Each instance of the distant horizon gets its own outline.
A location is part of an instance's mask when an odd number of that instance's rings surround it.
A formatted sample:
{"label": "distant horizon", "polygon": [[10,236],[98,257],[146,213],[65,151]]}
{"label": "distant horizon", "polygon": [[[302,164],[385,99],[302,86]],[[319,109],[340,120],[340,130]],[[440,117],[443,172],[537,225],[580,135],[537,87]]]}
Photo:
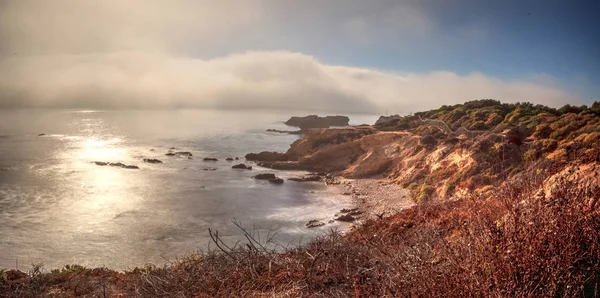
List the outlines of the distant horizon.
{"label": "distant horizon", "polygon": [[[185,107],[138,107],[116,108],[98,108],[76,107],[22,107],[18,106],[14,107],[0,107],[0,110],[57,110],[79,112],[109,112],[164,111],[192,111],[196,110],[203,111],[236,112],[249,112],[286,113],[281,116],[305,116],[313,114],[321,116],[328,115],[372,115],[383,116],[398,115],[403,116],[437,109],[445,105],[447,106],[460,105],[468,102],[487,99],[476,99],[450,104],[441,104],[428,108],[418,110],[414,109],[410,111],[400,111],[392,110],[377,112],[347,112],[331,110],[323,110],[274,108],[262,107],[238,108],[206,107],[193,106]],[[585,106],[590,107],[592,103],[579,105],[567,103],[557,106],[541,104],[554,109],[559,109],[565,105],[580,106]],[[518,102],[506,102],[492,98],[503,104],[529,103],[534,105],[539,104],[526,101]]]}

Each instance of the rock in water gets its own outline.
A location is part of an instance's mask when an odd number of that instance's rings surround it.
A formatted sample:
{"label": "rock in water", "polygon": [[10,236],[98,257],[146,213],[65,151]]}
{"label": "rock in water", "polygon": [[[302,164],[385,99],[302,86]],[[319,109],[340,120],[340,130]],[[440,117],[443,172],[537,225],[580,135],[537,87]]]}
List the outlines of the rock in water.
{"label": "rock in water", "polygon": [[250,153],[245,156],[246,160],[253,161],[282,161],[295,160],[289,154],[285,153],[262,151],[264,152],[256,153]]}
{"label": "rock in water", "polygon": [[128,169],[139,169],[139,167],[135,165],[127,165],[119,162],[115,163],[103,162],[98,161],[94,161],[95,164],[101,166],[110,166],[123,168]]}
{"label": "rock in water", "polygon": [[225,161],[233,161],[234,159],[230,157],[229,157],[225,159],[227,160]]}
{"label": "rock in water", "polygon": [[202,159],[205,161],[218,161],[218,159],[216,158],[212,158],[207,157],[207,158]]}
{"label": "rock in water", "polygon": [[321,177],[317,175],[313,175],[309,176],[305,176],[300,178],[290,178],[287,180],[294,181],[303,182],[307,182],[320,181],[321,179]]}
{"label": "rock in water", "polygon": [[342,209],[339,211],[342,213],[347,213],[354,212],[358,210],[358,208],[353,208],[349,209],[346,208]]}
{"label": "rock in water", "polygon": [[348,126],[349,122],[349,118],[345,116],[332,116],[320,117],[316,115],[310,115],[303,117],[292,117],[284,124],[291,126],[300,127],[301,129],[312,128],[328,128],[331,126]]}
{"label": "rock in water", "polygon": [[278,178],[274,175],[276,174],[268,173],[262,173],[251,177],[260,180],[266,180],[274,179]]}
{"label": "rock in water", "polygon": [[284,180],[280,178],[277,177],[275,178],[267,180],[271,183],[276,184],[283,184],[284,182]]}
{"label": "rock in water", "polygon": [[238,164],[233,166],[232,165],[232,169],[238,169],[251,170],[252,168],[252,166],[248,166],[244,164]]}
{"label": "rock in water", "polygon": [[312,228],[319,227],[324,225],[326,224],[318,220],[312,220],[305,224],[307,228]]}
{"label": "rock in water", "polygon": [[189,157],[193,156],[191,152],[171,152],[164,154],[167,156],[185,156]]}
{"label": "rock in water", "polygon": [[355,221],[355,219],[352,215],[346,214],[347,215],[342,215],[336,218],[335,220],[345,222],[351,222]]}
{"label": "rock in water", "polygon": [[286,134],[300,135],[302,134],[302,130],[293,131],[289,131],[273,129],[268,129],[265,131],[270,132]]}
{"label": "rock in water", "polygon": [[160,160],[156,159],[148,159],[146,158],[142,160],[147,163],[151,163],[155,164],[158,163],[164,163]]}
{"label": "rock in water", "polygon": [[349,125],[349,121],[350,119],[346,116],[326,116],[325,119],[330,126],[347,126]]}

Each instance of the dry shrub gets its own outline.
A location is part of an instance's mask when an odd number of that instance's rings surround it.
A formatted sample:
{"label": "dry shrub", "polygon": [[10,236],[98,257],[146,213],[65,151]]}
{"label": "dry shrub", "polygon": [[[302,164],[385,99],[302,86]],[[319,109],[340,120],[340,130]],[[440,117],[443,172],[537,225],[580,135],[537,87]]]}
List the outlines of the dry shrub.
{"label": "dry shrub", "polygon": [[590,199],[600,197],[598,186],[589,185],[585,187],[563,179],[557,183],[550,197],[540,196],[541,178],[532,178],[512,182],[492,198],[484,199],[474,194],[466,200],[442,203],[427,203],[382,220],[369,222],[345,237],[334,232],[316,239],[304,247],[288,248],[279,252],[258,244],[249,233],[248,243],[227,249],[216,236],[215,243],[221,243],[221,249],[185,259],[167,268],[150,270],[141,274],[137,289],[141,296],[181,297],[202,294],[206,296],[259,297],[292,297],[301,296],[324,297],[408,297],[412,296],[465,297],[473,296],[496,297],[556,297],[597,296],[600,279],[600,222],[598,207],[590,204]]}

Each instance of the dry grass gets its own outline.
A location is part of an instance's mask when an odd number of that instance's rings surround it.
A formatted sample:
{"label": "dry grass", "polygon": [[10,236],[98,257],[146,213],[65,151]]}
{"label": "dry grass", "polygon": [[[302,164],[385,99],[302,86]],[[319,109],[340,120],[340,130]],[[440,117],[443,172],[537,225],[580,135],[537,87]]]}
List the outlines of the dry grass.
{"label": "dry grass", "polygon": [[486,200],[474,197],[462,201],[424,205],[407,210],[386,220],[369,222],[361,229],[343,237],[335,232],[317,239],[305,247],[289,249],[282,254],[259,244],[248,234],[248,243],[187,258],[168,268],[147,271],[141,274],[136,288],[140,296],[188,297],[196,295],[241,297],[254,296],[294,297],[299,296],[324,297],[404,297],[408,296],[427,297],[439,296],[448,297],[489,296],[502,297],[557,297],[598,296],[600,269],[600,220],[597,207],[590,208],[589,199],[600,196],[598,187],[582,188],[570,181],[559,181],[551,198],[538,195],[541,179],[530,179],[512,184],[495,197]]}

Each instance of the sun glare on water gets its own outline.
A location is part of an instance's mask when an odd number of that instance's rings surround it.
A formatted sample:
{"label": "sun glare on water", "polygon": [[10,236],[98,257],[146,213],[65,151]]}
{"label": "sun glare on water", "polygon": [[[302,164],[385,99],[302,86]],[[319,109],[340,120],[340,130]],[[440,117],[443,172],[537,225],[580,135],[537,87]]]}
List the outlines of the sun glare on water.
{"label": "sun glare on water", "polygon": [[123,141],[118,138],[104,140],[93,138],[91,138],[82,143],[81,149],[78,153],[78,159],[91,162],[94,161],[117,162],[122,160],[127,159],[127,149],[117,145]]}

